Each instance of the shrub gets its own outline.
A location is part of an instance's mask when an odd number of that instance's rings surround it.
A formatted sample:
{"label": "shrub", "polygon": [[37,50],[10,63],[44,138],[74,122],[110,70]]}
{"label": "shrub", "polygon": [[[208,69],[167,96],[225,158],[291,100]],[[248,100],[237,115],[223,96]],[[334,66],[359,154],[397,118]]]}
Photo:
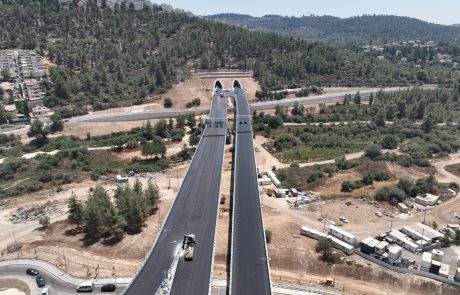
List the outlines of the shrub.
{"label": "shrub", "polygon": [[341,189],[342,192],[351,192],[356,189],[360,188],[362,185],[360,181],[351,181],[347,180],[342,182]]}
{"label": "shrub", "polygon": [[338,256],[334,254],[332,245],[332,241],[329,239],[321,239],[320,241],[319,239],[315,247],[315,251],[319,253],[321,253],[321,260],[328,263],[335,263],[337,262],[339,258]]}
{"label": "shrub", "polygon": [[297,139],[293,136],[289,134],[282,134],[275,140],[274,145],[274,146],[278,152],[284,149],[288,149],[293,147],[297,145]]}
{"label": "shrub", "polygon": [[375,181],[385,181],[390,179],[391,177],[391,176],[388,172],[384,171],[378,171],[371,173],[372,176]]}
{"label": "shrub", "polygon": [[370,145],[369,145],[365,148],[364,153],[365,156],[371,159],[374,159],[382,155],[381,149],[380,145],[374,144]]}
{"label": "shrub", "polygon": [[99,174],[95,172],[92,172],[90,176],[90,177],[92,181],[96,181],[99,180]]}
{"label": "shrub", "polygon": [[173,106],[173,102],[172,102],[171,98],[166,98],[165,97],[164,102],[163,104],[165,108],[169,108]]}
{"label": "shrub", "polygon": [[267,243],[271,243],[272,239],[272,231],[268,229],[266,229],[265,232],[266,243],[269,244]]}
{"label": "shrub", "polygon": [[380,146],[381,144],[382,148],[389,149],[393,149],[397,148],[398,142],[398,141],[395,135],[390,134],[386,134],[388,135],[383,136],[380,142]]}
{"label": "shrub", "polygon": [[53,180],[53,177],[51,173],[49,172],[44,172],[40,175],[39,180],[39,181],[43,183],[47,183]]}
{"label": "shrub", "polygon": [[129,140],[126,144],[127,149],[134,149],[136,148],[138,144],[136,140]]}
{"label": "shrub", "polygon": [[172,130],[171,131],[171,140],[174,142],[181,142],[185,134],[183,129],[177,128]]}
{"label": "shrub", "polygon": [[307,179],[307,183],[312,183],[319,179],[323,177],[323,175],[324,175],[322,171],[317,170],[312,173],[311,173]]}
{"label": "shrub", "polygon": [[362,182],[365,185],[372,185],[374,180],[373,176],[369,173],[367,175],[363,177]]}
{"label": "shrub", "polygon": [[386,201],[390,203],[390,204],[394,206],[401,202],[403,202],[407,197],[406,193],[402,190],[398,188],[392,187],[384,187],[377,192],[376,196],[376,200],[381,201]]}

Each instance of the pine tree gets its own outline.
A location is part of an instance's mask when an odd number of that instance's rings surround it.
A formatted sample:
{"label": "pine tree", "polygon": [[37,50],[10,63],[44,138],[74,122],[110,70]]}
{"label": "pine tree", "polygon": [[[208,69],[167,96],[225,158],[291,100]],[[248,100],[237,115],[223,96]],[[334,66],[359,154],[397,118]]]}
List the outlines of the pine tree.
{"label": "pine tree", "polygon": [[72,192],[72,194],[70,198],[69,198],[67,202],[69,213],[68,217],[68,221],[72,224],[76,224],[78,229],[79,228],[83,221],[83,206],[81,202],[77,199],[75,193]]}
{"label": "pine tree", "polygon": [[145,192],[145,196],[146,204],[149,208],[149,212],[150,214],[154,212],[158,207],[158,203],[160,196],[159,188],[157,184],[152,182],[153,181],[149,180]]}

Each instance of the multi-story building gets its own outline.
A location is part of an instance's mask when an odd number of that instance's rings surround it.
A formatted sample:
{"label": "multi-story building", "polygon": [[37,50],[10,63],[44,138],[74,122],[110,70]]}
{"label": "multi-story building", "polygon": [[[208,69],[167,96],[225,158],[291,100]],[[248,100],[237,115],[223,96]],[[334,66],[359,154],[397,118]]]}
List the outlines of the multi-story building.
{"label": "multi-story building", "polygon": [[26,98],[28,101],[30,106],[34,107],[40,104],[42,104],[42,101],[45,95],[45,93],[41,87],[39,85],[38,81],[34,79],[30,79],[28,80],[24,80],[23,87],[23,93]]}
{"label": "multi-story building", "polygon": [[9,75],[13,78],[17,76],[17,66],[15,58],[14,52],[10,51],[0,51],[0,75],[5,70],[7,70]]}
{"label": "multi-story building", "polygon": [[19,55],[19,67],[23,78],[40,78],[46,76],[47,74],[46,66],[43,64],[41,56],[32,51],[21,51]]}

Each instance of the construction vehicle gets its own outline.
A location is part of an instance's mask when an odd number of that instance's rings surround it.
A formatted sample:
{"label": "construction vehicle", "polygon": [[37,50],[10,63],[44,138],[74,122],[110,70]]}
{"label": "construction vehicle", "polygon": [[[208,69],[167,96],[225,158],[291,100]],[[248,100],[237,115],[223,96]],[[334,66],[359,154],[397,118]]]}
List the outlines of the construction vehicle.
{"label": "construction vehicle", "polygon": [[182,247],[184,255],[184,260],[189,261],[193,260],[194,250],[195,247],[197,243],[196,244],[195,235],[193,234],[188,234],[190,235],[185,235],[184,238]]}

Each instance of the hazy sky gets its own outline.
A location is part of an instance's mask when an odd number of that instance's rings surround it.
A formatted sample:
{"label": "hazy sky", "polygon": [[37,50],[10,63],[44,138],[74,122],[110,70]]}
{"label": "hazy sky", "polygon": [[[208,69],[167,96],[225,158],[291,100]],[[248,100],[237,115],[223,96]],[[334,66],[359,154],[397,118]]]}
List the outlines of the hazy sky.
{"label": "hazy sky", "polygon": [[211,0],[149,0],[155,3],[164,3],[172,5],[173,7],[188,10],[198,15],[204,15],[220,13],[236,13],[247,14],[255,16],[260,16],[268,14],[275,14],[292,16],[311,15],[309,14],[322,15],[330,15],[342,17],[346,17],[367,14],[387,14],[413,17],[432,22],[442,24],[449,24],[460,23],[460,0],[352,0],[244,0],[221,1]]}

